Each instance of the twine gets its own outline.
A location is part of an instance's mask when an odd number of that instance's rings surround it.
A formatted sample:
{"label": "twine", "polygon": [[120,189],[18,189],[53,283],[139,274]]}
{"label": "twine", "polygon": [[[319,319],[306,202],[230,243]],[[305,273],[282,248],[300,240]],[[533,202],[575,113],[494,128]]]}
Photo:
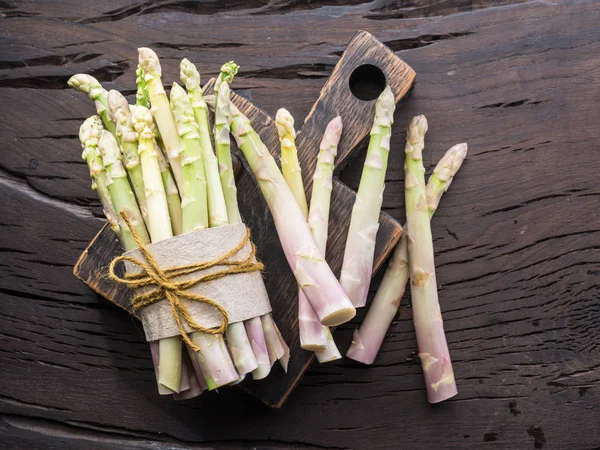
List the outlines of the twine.
{"label": "twine", "polygon": [[[197,284],[222,278],[230,274],[245,273],[264,270],[264,264],[254,261],[256,250],[255,244],[251,243],[252,248],[249,256],[240,262],[227,260],[243,249],[250,239],[250,230],[246,228],[246,235],[235,247],[213,260],[162,269],[157,263],[147,247],[140,239],[127,215],[121,212],[121,216],[127,225],[146,262],[131,256],[125,255],[118,256],[111,261],[109,268],[109,279],[135,289],[151,286],[157,287],[153,291],[137,295],[131,300],[134,312],[165,299],[168,300],[174,320],[185,343],[195,351],[201,350],[192,341],[183,326],[182,319],[195,331],[216,335],[225,333],[229,322],[227,311],[218,303],[206,296],[186,291]],[[195,322],[188,309],[183,302],[184,299],[204,303],[216,309],[223,319],[219,327],[215,328],[206,328]],[[123,261],[128,261],[142,269],[142,273],[132,274],[125,274],[124,278],[117,274],[115,269],[117,264]],[[219,265],[228,266],[226,269],[202,275],[186,281],[174,281],[178,277],[214,267]]]}

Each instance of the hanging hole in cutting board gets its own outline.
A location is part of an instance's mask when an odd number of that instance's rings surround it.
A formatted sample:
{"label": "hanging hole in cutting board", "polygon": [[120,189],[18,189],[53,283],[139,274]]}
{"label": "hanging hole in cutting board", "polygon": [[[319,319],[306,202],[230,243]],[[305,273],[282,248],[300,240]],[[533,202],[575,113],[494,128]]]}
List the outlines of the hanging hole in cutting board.
{"label": "hanging hole in cutting board", "polygon": [[365,64],[356,68],[352,73],[349,80],[349,86],[353,95],[359,99],[365,101],[371,101],[376,99],[383,91],[387,83],[384,73],[376,66],[369,64]]}

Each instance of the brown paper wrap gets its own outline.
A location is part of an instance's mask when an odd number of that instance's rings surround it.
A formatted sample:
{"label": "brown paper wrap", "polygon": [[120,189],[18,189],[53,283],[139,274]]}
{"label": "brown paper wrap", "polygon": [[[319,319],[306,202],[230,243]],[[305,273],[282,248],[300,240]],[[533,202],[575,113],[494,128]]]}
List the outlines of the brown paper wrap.
{"label": "brown paper wrap", "polygon": [[[190,232],[170,239],[146,245],[160,267],[165,268],[214,260],[228,251],[244,239],[247,230],[245,224],[236,224]],[[197,284],[188,291],[208,297],[226,309],[230,323],[240,322],[271,312],[271,307],[260,271],[227,275],[219,279]],[[168,301],[164,300],[145,307],[137,312],[142,321],[147,341],[153,341],[180,334]],[[218,327],[222,322],[222,318],[215,309],[201,302],[183,300],[196,323],[207,328]],[[217,266],[175,278],[175,282],[196,278],[200,275],[222,270],[224,266]],[[240,261],[248,257],[252,250],[250,240],[230,261]],[[126,260],[125,267],[128,274],[138,274],[142,269]],[[144,261],[141,250],[137,249],[124,254]],[[150,292],[155,288],[149,287],[135,290],[134,294]],[[185,331],[189,333],[194,331],[184,322]]]}

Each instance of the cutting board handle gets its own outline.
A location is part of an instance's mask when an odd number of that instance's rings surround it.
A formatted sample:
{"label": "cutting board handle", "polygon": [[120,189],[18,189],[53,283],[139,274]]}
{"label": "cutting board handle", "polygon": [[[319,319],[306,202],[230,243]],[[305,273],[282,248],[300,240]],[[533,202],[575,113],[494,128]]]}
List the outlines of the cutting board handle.
{"label": "cutting board handle", "polygon": [[[296,140],[300,161],[306,185],[310,185],[315,166],[320,142],[328,122],[336,116],[341,115],[344,127],[342,138],[338,147],[338,155],[335,161],[336,172],[345,167],[356,154],[360,148],[359,144],[370,132],[375,109],[375,98],[369,101],[361,100],[351,90],[351,78],[355,75],[372,78],[368,81],[377,83],[379,77],[383,77],[394,93],[397,102],[403,99],[410,91],[414,84],[416,75],[413,69],[370,33],[365,31],[359,31],[351,40],[306,118]],[[381,92],[386,85],[381,82]]]}

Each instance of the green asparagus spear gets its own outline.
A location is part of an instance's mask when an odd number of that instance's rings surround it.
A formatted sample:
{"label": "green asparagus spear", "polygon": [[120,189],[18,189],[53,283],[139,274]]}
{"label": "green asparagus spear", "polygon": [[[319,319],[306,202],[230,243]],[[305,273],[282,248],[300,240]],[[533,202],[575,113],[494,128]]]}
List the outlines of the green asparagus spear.
{"label": "green asparagus spear", "polygon": [[119,214],[125,213],[130,220],[137,234],[144,243],[149,243],[150,241],[137,201],[129,183],[126,173],[121,161],[121,152],[115,137],[107,131],[102,131],[99,141],[98,146],[101,152],[106,172],[106,179],[112,202],[118,215],[120,228],[123,234],[124,249],[127,251],[137,248],[136,244],[127,225]]}
{"label": "green asparagus spear", "polygon": [[110,118],[116,125],[116,136],[122,150],[123,162],[138,202],[146,226],[149,226],[143,178],[138,151],[137,134],[132,123],[130,107],[125,97],[119,92],[115,90],[111,90],[108,94],[108,110]]}
{"label": "green asparagus spear", "polygon": [[163,86],[161,77],[162,73],[159,60],[155,52],[148,48],[138,48],[139,59],[139,63],[144,73],[148,94],[152,107],[151,111],[153,116],[160,131],[161,138],[164,144],[175,180],[180,191],[183,189],[182,184],[182,171],[180,158],[180,154],[183,149],[183,143],[179,135],[173,114],[171,110],[167,96]]}
{"label": "green asparagus spear", "polygon": [[208,196],[209,226],[214,227],[229,224],[224,194],[220,184],[219,168],[219,164],[212,147],[208,116],[208,109],[200,88],[200,75],[195,66],[188,59],[183,59],[180,68],[180,76],[181,80],[185,85],[190,97],[194,114],[198,127],[200,141],[207,184]]}
{"label": "green asparagus spear", "polygon": [[377,100],[375,112],[375,117],[360,183],[352,213],[340,279],[343,288],[355,307],[361,307],[365,305],[371,280],[376,236],[379,226],[379,219],[383,196],[386,169],[390,146],[391,129],[395,107],[395,100],[391,88],[387,86]]}
{"label": "green asparagus spear", "polygon": [[[154,122],[150,111],[142,106],[133,106],[131,110],[132,114],[132,122],[139,138],[138,147],[146,192],[146,199],[150,226],[149,230],[152,242],[158,242],[162,240],[171,238],[173,234],[166,195],[163,184],[159,166],[157,149],[155,142]],[[180,335],[159,340],[159,383],[175,392],[179,392],[180,386],[182,352]]]}
{"label": "green asparagus spear", "polygon": [[113,231],[123,246],[123,236],[118,222],[117,215],[108,190],[104,165],[98,146],[100,135],[104,128],[100,116],[92,116],[85,121],[80,128],[79,136],[83,149],[82,158],[87,162],[92,182],[92,189],[97,192],[103,207],[104,213]]}
{"label": "green asparagus spear", "polygon": [[91,76],[86,74],[77,74],[68,79],[68,85],[73,88],[88,95],[91,100],[95,102],[97,113],[101,118],[106,129],[110,132],[114,134],[116,129],[115,125],[109,117],[107,110],[107,91],[103,88],[98,80]]}

